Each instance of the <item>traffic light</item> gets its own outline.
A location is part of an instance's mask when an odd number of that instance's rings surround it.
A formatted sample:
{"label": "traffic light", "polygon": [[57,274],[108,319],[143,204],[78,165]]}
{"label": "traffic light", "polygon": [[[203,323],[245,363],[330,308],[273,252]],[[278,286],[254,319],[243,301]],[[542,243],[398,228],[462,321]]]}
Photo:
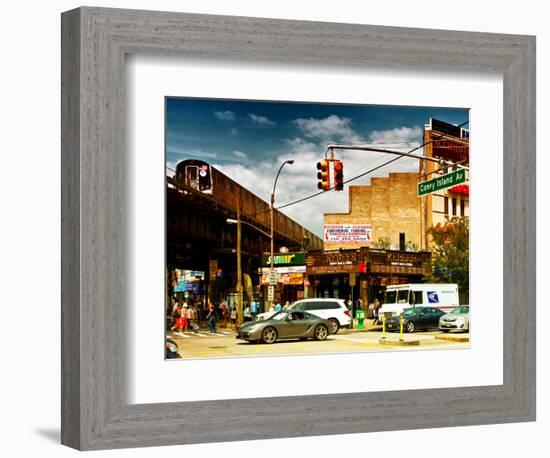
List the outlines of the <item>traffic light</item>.
{"label": "traffic light", "polygon": [[318,188],[326,191],[330,190],[330,162],[326,160],[323,160],[317,163],[317,169],[320,171],[317,173],[317,177],[320,181],[318,183]]}
{"label": "traffic light", "polygon": [[334,160],[334,165],[333,163],[334,169],[333,168],[334,178],[334,189],[337,191],[342,191],[344,186],[343,171],[343,165],[342,161],[338,160]]}

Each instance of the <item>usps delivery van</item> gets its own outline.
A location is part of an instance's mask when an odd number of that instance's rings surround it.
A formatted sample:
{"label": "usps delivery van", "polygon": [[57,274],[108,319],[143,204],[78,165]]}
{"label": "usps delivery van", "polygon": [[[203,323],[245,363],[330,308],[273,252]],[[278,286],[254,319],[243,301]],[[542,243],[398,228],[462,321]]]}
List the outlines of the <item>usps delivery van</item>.
{"label": "usps delivery van", "polygon": [[384,302],[379,311],[379,317],[382,318],[382,313],[387,318],[400,314],[405,310],[413,307],[420,306],[439,308],[445,311],[448,311],[459,306],[458,284],[435,284],[425,283],[423,284],[411,284],[391,285],[386,287]]}

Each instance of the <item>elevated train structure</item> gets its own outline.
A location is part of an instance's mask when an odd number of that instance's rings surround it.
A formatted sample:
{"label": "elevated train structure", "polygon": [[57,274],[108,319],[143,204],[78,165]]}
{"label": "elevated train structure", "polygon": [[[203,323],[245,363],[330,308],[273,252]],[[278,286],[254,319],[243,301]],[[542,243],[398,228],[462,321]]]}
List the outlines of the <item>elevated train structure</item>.
{"label": "elevated train structure", "polygon": [[[236,224],[227,224],[227,218],[236,219],[240,212],[242,236],[241,244],[243,271],[256,284],[261,255],[270,251],[270,213],[269,204],[215,168],[203,161],[191,159],[182,161],[177,164],[174,176],[166,176],[166,231],[167,235],[166,262],[168,269],[185,269],[202,271],[208,274],[214,261],[221,271],[220,277],[214,282],[220,290],[231,288],[235,283]],[[322,249],[322,239],[279,211],[274,210],[274,237],[275,251],[284,246],[290,251],[313,250]],[[204,278],[207,283],[211,278]]]}

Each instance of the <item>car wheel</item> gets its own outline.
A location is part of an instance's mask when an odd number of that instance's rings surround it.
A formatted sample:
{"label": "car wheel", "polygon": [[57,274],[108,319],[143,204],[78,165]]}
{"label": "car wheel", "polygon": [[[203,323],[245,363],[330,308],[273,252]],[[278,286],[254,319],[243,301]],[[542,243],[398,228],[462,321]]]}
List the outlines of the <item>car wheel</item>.
{"label": "car wheel", "polygon": [[406,326],[406,331],[409,333],[411,333],[415,331],[415,325],[412,321],[408,321],[410,322],[407,322],[405,328]]}
{"label": "car wheel", "polygon": [[340,325],[337,319],[335,318],[330,318],[326,321],[328,322],[330,327],[331,327],[331,334],[337,334],[338,331],[340,327]]}
{"label": "car wheel", "polygon": [[318,325],[315,329],[314,331],[314,335],[315,339],[321,341],[326,339],[329,333],[328,329],[326,326],[322,325]]}
{"label": "car wheel", "polygon": [[277,332],[275,328],[271,327],[266,327],[262,332],[262,342],[266,343],[267,344],[274,344],[277,339]]}

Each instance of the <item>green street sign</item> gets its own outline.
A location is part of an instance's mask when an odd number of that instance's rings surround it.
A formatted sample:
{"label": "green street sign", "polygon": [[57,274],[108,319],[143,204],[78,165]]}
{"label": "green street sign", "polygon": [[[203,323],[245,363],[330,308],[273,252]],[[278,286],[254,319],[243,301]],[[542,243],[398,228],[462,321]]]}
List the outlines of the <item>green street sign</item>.
{"label": "green street sign", "polygon": [[466,172],[463,168],[450,173],[434,178],[430,180],[418,183],[418,195],[422,196],[463,183],[466,181]]}

